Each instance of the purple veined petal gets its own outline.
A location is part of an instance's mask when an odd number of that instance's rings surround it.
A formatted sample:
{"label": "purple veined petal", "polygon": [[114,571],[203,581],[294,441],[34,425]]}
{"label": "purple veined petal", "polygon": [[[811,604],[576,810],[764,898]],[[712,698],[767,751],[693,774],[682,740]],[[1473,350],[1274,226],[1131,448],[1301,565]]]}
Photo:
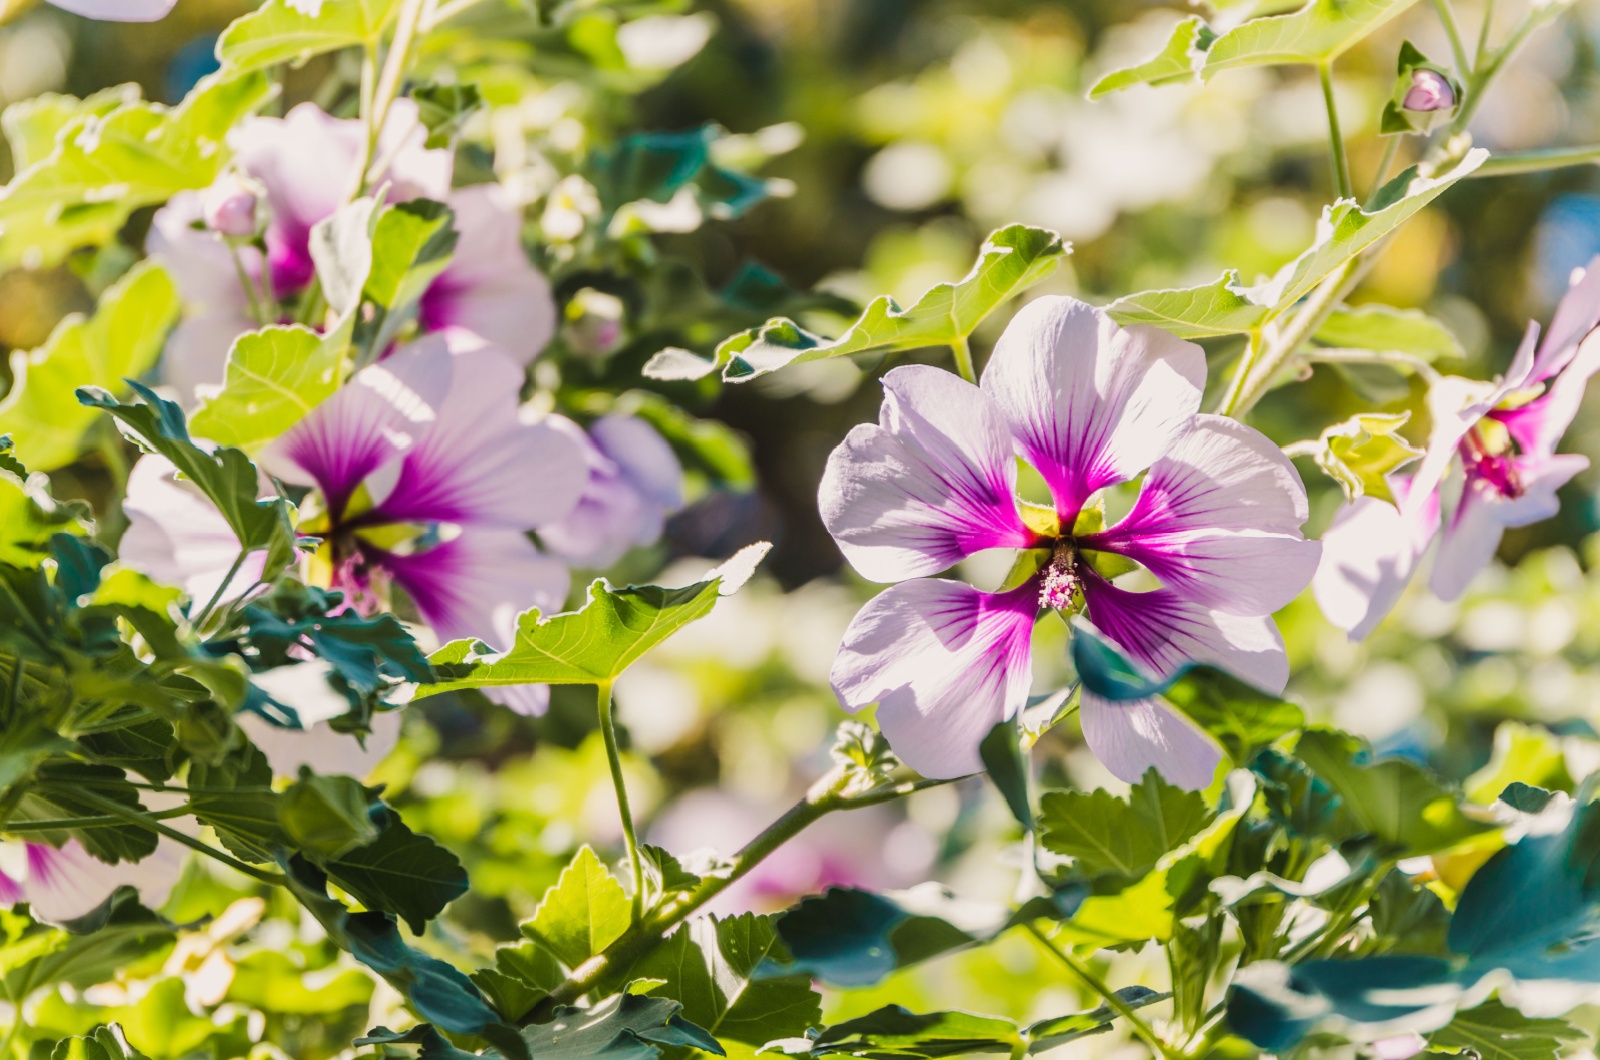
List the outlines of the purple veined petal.
{"label": "purple veined petal", "polygon": [[1118,553],[1143,564],[1168,587],[1202,605],[1241,615],[1267,615],[1289,603],[1309,584],[1318,564],[1320,544],[1305,539],[1299,529],[1310,512],[1301,478],[1284,454],[1260,432],[1225,417],[1201,415],[1164,456],[1152,465],[1130,514],[1106,531],[1079,539],[1084,547]]}
{"label": "purple veined petal", "polygon": [[[1584,398],[1589,381],[1600,368],[1600,330],[1591,333],[1572,349],[1562,369],[1549,383],[1545,393],[1533,401],[1513,409],[1490,411],[1489,416],[1505,425],[1524,453],[1549,455],[1554,453],[1562,438],[1575,418]],[[1593,273],[1600,277],[1600,269],[1593,269]]]}
{"label": "purple veined petal", "polygon": [[153,22],[164,18],[175,6],[177,0],[49,0],[55,7],[90,19],[125,22]]}
{"label": "purple veined petal", "polygon": [[549,685],[512,685],[490,687],[482,689],[485,696],[491,701],[506,707],[516,713],[526,717],[540,717],[548,710],[550,695]]}
{"label": "purple veined petal", "polygon": [[1064,525],[1069,525],[1094,491],[1129,480],[1153,464],[1180,436],[1199,409],[1206,371],[1202,348],[1150,326],[1118,327],[1104,312],[1070,297],[1046,296],[1029,303],[1011,321],[997,343],[981,384],[1010,422],[1019,454],[1037,468],[1050,486]]}
{"label": "purple veined petal", "polygon": [[1016,714],[1025,704],[1031,683],[1030,640],[1037,609],[1037,589],[1029,585],[1002,595],[985,593],[957,581],[918,579],[891,586],[865,605],[850,624],[832,668],[831,684],[844,709],[853,712],[877,702],[877,723],[902,761],[929,778],[951,778],[982,770],[978,746],[994,725]]}
{"label": "purple veined petal", "polygon": [[320,488],[334,517],[341,516],[357,486],[383,468],[391,479],[399,475],[400,460],[434,426],[455,379],[453,357],[441,342],[414,343],[376,364],[368,366],[265,449],[260,462],[283,481]]}
{"label": "purple veined petal", "polygon": [[1090,570],[1083,579],[1086,615],[1093,625],[1136,663],[1162,678],[1170,675],[1183,664],[1193,662],[1214,665],[1270,693],[1280,693],[1288,682],[1289,665],[1283,642],[1271,617],[1232,615],[1206,607],[1165,588],[1137,593],[1114,586]]}
{"label": "purple veined petal", "polygon": [[82,917],[92,911],[122,885],[134,886],[146,907],[156,908],[164,903],[181,871],[186,852],[184,847],[170,840],[162,839],[154,852],[138,862],[104,863],[93,857],[74,839],[59,848],[29,843],[27,877],[21,884],[22,899],[28,902],[34,915],[44,920],[57,923]]}
{"label": "purple veined petal", "polygon": [[1575,272],[1568,290],[1559,303],[1550,321],[1529,377],[1530,382],[1544,381],[1562,371],[1572,359],[1582,341],[1600,325],[1600,266],[1600,256],[1596,256],[1580,271]]}
{"label": "purple veined petal", "polygon": [[941,572],[968,555],[991,548],[1027,548],[1035,536],[1023,523],[1015,499],[1016,467],[1009,431],[999,410],[981,390],[944,371],[930,366],[907,366],[894,369],[883,378],[885,394],[878,424],[858,424],[830,456],[818,493],[822,519],[852,567],[873,581],[890,582]]}
{"label": "purple veined petal", "polygon": [[1469,471],[1457,506],[1441,535],[1429,586],[1440,599],[1454,600],[1460,597],[1475,576],[1492,561],[1505,529],[1529,525],[1554,517],[1560,511],[1556,491],[1589,466],[1589,458],[1579,455],[1559,455],[1551,457],[1520,457],[1516,462],[1522,494],[1515,497],[1506,496],[1492,483]]}
{"label": "purple veined petal", "polygon": [[[1364,639],[1393,608],[1409,583],[1420,560],[1440,528],[1439,494],[1433,492],[1411,511],[1403,512],[1387,502],[1365,496],[1346,506],[1323,535],[1321,559],[1312,584],[1315,597],[1325,616],[1354,640]],[[1407,496],[1410,481],[1397,476],[1390,481],[1399,499]]]}
{"label": "purple veined petal", "polygon": [[1152,699],[1113,703],[1084,690],[1080,695],[1080,719],[1085,742],[1097,759],[1115,776],[1131,784],[1140,780],[1149,769],[1154,768],[1170,783],[1193,791],[1209,786],[1224,755],[1221,747],[1193,722],[1166,705]]}
{"label": "purple veined petal", "polygon": [[[334,118],[309,101],[296,106],[284,118],[258,117],[245,120],[228,137],[239,169],[265,186],[270,216],[264,235],[273,289],[280,296],[294,294],[309,284],[316,271],[308,250],[311,228],[337,211],[356,188],[365,151],[365,129],[360,121]],[[374,186],[388,182],[390,201],[421,197],[443,199],[448,192],[453,163],[447,150],[425,150],[425,136],[414,101],[400,99],[391,107],[374,157],[392,160],[386,172],[375,177]]]}
{"label": "purple veined petal", "polygon": [[544,554],[520,532],[502,530],[466,529],[456,537],[424,551],[410,554],[374,553],[373,557],[411,597],[420,612],[442,641],[474,637],[501,651],[509,648],[515,637],[517,615],[535,607],[549,614],[564,603],[570,580],[565,564]]}
{"label": "purple veined petal", "polygon": [[449,196],[459,238],[452,262],[422,296],[418,312],[420,325],[429,332],[458,327],[506,350],[524,365],[536,358],[554,335],[557,312],[548,280],[531,262],[521,242],[522,216],[500,185],[488,184],[465,188]]}
{"label": "purple veined petal", "polygon": [[443,522],[517,530],[537,528],[564,518],[576,506],[589,478],[581,448],[562,432],[545,423],[525,421],[516,397],[523,380],[523,368],[495,346],[451,353],[446,336],[434,335],[419,340],[376,365],[404,372],[410,363],[444,363],[447,381],[434,417],[399,461],[377,468],[367,479],[377,514],[387,521]]}
{"label": "purple veined petal", "polygon": [[617,562],[631,548],[650,544],[659,539],[668,513],[682,506],[682,471],[670,447],[651,426],[636,418],[612,415],[595,422],[588,433],[567,418],[553,415],[541,421],[571,438],[584,452],[589,480],[576,507],[563,520],[540,529],[540,542],[554,554],[579,567],[603,569]]}
{"label": "purple veined petal", "polygon": [[[181,587],[199,606],[211,601],[240,553],[239,541],[221,514],[201,495],[178,480],[176,468],[162,456],[146,455],[135,464],[129,475],[123,509],[130,523],[119,544],[119,557],[122,563],[162,583]],[[220,603],[236,599],[255,584],[264,569],[265,553],[258,551],[247,557],[218,599]]]}

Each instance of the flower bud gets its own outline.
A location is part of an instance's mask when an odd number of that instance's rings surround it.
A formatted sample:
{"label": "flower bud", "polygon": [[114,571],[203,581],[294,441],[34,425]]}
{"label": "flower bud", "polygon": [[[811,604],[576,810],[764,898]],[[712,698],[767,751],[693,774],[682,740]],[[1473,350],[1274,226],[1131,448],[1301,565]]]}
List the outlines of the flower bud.
{"label": "flower bud", "polygon": [[231,171],[222,176],[205,191],[203,201],[203,220],[208,228],[224,236],[242,238],[255,236],[258,229],[259,193],[254,183]]}
{"label": "flower bud", "polygon": [[1412,84],[1402,100],[1402,109],[1418,112],[1430,112],[1453,109],[1457,101],[1453,87],[1445,76],[1433,69],[1417,68],[1412,71]]}

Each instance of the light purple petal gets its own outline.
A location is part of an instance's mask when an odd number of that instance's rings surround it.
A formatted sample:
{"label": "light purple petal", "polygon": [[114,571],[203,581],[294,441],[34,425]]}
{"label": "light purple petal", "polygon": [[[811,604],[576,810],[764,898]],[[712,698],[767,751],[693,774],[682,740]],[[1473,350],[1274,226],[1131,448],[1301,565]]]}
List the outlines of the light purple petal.
{"label": "light purple petal", "polygon": [[950,778],[982,770],[977,746],[993,727],[1024,707],[1031,682],[1030,637],[1037,609],[1036,590],[1028,586],[1005,594],[987,594],[959,582],[920,578],[890,587],[867,604],[851,622],[832,668],[832,687],[845,709],[853,712],[877,702],[877,722],[901,760],[926,777]]}
{"label": "light purple petal", "polygon": [[[1356,640],[1365,639],[1397,603],[1439,527],[1439,500],[1436,492],[1428,495],[1413,511],[1402,512],[1392,504],[1366,496],[1343,508],[1323,537],[1321,561],[1313,581],[1314,594],[1326,617]],[[1405,479],[1390,480],[1398,494],[1404,487]]]}
{"label": "light purple petal", "polygon": [[29,872],[21,887],[22,899],[28,902],[34,915],[44,920],[58,922],[75,919],[91,912],[120,886],[129,885],[137,889],[144,904],[155,909],[164,903],[181,870],[186,851],[179,843],[163,839],[152,854],[137,862],[104,863],[93,857],[74,839],[60,848],[29,843]]}
{"label": "light purple petal", "polygon": [[420,198],[443,201],[449,196],[453,175],[453,156],[447,149],[426,149],[427,130],[421,121],[419,107],[413,99],[399,98],[390,106],[375,155],[375,161],[388,160],[388,168],[374,175],[368,183],[374,188],[389,183],[388,201],[395,202]]}
{"label": "light purple petal", "polygon": [[[204,192],[182,191],[173,196],[153,217],[146,243],[147,253],[159,261],[175,282],[186,305],[198,311],[246,316],[249,308],[248,298],[239,281],[238,268],[228,247],[215,233],[194,226],[203,218]],[[259,280],[262,259],[259,250],[252,246],[241,246],[238,251],[240,260],[252,278]]]}
{"label": "light purple petal", "polygon": [[175,6],[177,0],[49,0],[53,5],[69,12],[93,19],[124,22],[152,22],[164,18]]}
{"label": "light purple petal", "polygon": [[1166,586],[1202,605],[1241,615],[1266,615],[1286,605],[1309,583],[1317,567],[1320,545],[1304,538],[1299,529],[1309,512],[1304,486],[1289,459],[1263,434],[1232,419],[1206,415],[1196,416],[1192,427],[1150,468],[1131,513],[1107,531],[1079,539],[1083,547],[1118,553],[1144,565]]}
{"label": "light purple petal", "polygon": [[1092,493],[1106,486],[1130,480],[1168,450],[1198,411],[1205,378],[1205,360],[1201,348],[1150,326],[1120,328],[1102,311],[1070,297],[1048,296],[1031,301],[1013,319],[999,339],[981,383],[1010,422],[1019,454],[1039,471],[1051,488],[1063,523],[1069,526]]}
{"label": "light purple petal", "polygon": [[[348,734],[336,732],[322,719],[303,729],[292,729],[274,724],[252,712],[240,712],[235,719],[254,745],[263,752],[276,777],[296,777],[302,765],[324,775],[346,775],[364,780],[397,746],[402,725],[399,711],[379,712],[372,717],[371,730],[363,742]],[[306,671],[286,675],[270,682],[269,694],[310,717],[320,712],[317,701],[325,695],[338,697],[341,715],[348,710],[348,703],[328,686],[322,677],[323,669],[307,664],[278,668],[285,671]],[[257,684],[262,683],[263,674],[256,677]]]}
{"label": "light purple petal", "polygon": [[[1561,439],[1575,418],[1584,398],[1589,381],[1600,368],[1600,332],[1592,332],[1571,351],[1562,369],[1549,384],[1545,393],[1533,401],[1514,409],[1493,411],[1488,415],[1505,425],[1524,453],[1549,455],[1554,453]],[[1600,277],[1600,269],[1593,269],[1594,274]]]}
{"label": "light purple petal", "polygon": [[631,548],[651,544],[660,538],[667,514],[682,505],[683,473],[670,447],[651,426],[632,416],[607,416],[593,424],[589,433],[565,417],[549,416],[543,422],[567,435],[582,449],[588,468],[588,481],[578,505],[563,520],[540,529],[540,540],[548,550],[577,566],[601,570],[615,563]]}
{"label": "light purple petal", "polygon": [[524,421],[516,399],[524,377],[522,367],[495,346],[460,353],[449,352],[446,338],[435,335],[417,341],[376,365],[403,373],[414,370],[443,378],[442,396],[436,399],[435,414],[400,460],[375,469],[367,481],[378,513],[387,521],[443,522],[518,530],[540,527],[563,519],[576,506],[589,477],[581,448],[549,424]]}
{"label": "light purple petal", "polygon": [[[164,458],[147,454],[136,463],[129,475],[123,510],[130,523],[119,544],[119,557],[124,564],[161,583],[180,587],[200,606],[211,600],[240,553],[240,543],[224,518],[208,500],[176,478],[176,468]],[[247,557],[218,600],[235,600],[257,582],[265,565],[265,553],[257,552]]]}
{"label": "light purple petal", "polygon": [[893,369],[883,379],[885,394],[878,424],[859,424],[831,454],[818,492],[822,520],[853,567],[870,580],[889,582],[938,573],[970,554],[992,548],[1029,546],[1034,536],[1023,524],[1015,499],[1016,466],[1009,432],[999,410],[982,391],[947,372],[928,366],[909,366]]}
{"label": "light purple petal", "polygon": [[451,540],[414,554],[374,553],[374,558],[409,595],[441,640],[477,638],[500,650],[508,649],[515,638],[516,616],[536,606],[547,613],[563,605],[570,580],[562,562],[542,554],[523,534],[514,531],[470,529]]}
{"label": "light purple petal", "polygon": [[1559,373],[1572,359],[1579,345],[1600,323],[1600,266],[1600,256],[1595,256],[1581,272],[1575,272],[1568,291],[1557,306],[1539,348],[1529,381],[1542,381]]}
{"label": "light purple petal", "polygon": [[1526,456],[1515,461],[1524,493],[1515,498],[1503,495],[1493,484],[1469,472],[1459,503],[1443,531],[1430,580],[1432,591],[1443,600],[1457,600],[1475,576],[1492,561],[1505,529],[1529,525],[1555,516],[1560,511],[1556,491],[1589,465],[1587,456],[1560,455],[1552,457]]}
{"label": "light purple petal", "polygon": [[224,382],[228,357],[234,343],[240,336],[255,328],[256,324],[248,315],[225,312],[206,313],[191,316],[181,321],[169,336],[161,363],[164,381],[178,391],[180,403],[191,409],[206,397],[217,392]]}
{"label": "light purple petal", "polygon": [[499,185],[490,184],[468,187],[452,194],[448,202],[455,212],[459,241],[449,267],[428,287],[419,306],[419,320],[426,331],[461,328],[511,353],[520,363],[531,363],[554,335],[557,312],[548,280],[531,263],[521,241],[522,215]]}
{"label": "light purple petal", "polygon": [[1215,665],[1268,692],[1280,693],[1288,681],[1289,665],[1281,638],[1270,616],[1238,616],[1206,608],[1168,589],[1134,592],[1117,587],[1091,572],[1083,581],[1087,618],[1138,665],[1161,677],[1169,676],[1187,661]]}
{"label": "light purple petal", "polygon": [[1110,702],[1085,691],[1080,694],[1080,718],[1086,745],[1114,776],[1130,783],[1138,782],[1149,769],[1154,768],[1170,783],[1190,790],[1208,787],[1224,754],[1219,745],[1187,718],[1162,703],[1148,699],[1129,702]]}
{"label": "light purple petal", "polygon": [[506,707],[516,713],[526,717],[542,716],[548,709],[550,694],[548,685],[512,685],[488,687],[482,689],[483,694],[491,701]]}

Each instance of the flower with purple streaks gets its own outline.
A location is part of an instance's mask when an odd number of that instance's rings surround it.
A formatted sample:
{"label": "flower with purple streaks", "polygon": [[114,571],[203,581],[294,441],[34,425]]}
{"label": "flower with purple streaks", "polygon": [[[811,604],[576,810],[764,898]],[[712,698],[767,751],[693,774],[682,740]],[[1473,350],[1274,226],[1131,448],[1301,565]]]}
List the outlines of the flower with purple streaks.
{"label": "flower with purple streaks", "polygon": [[[1025,306],[1000,338],[979,388],[931,366],[907,366],[888,372],[880,421],[855,427],[831,456],[819,495],[824,522],[851,564],[866,578],[896,584],[867,604],[850,625],[833,668],[833,688],[848,711],[878,703],[877,719],[901,758],[926,776],[949,777],[979,770],[978,744],[993,726],[1021,710],[1031,686],[1031,629],[1042,612],[1082,610],[1093,624],[1141,666],[1164,676],[1191,659],[1213,663],[1273,691],[1288,680],[1287,660],[1271,614],[1303,590],[1317,565],[1319,546],[1300,533],[1309,506],[1294,467],[1264,435],[1227,418],[1198,414],[1206,363],[1199,347],[1150,327],[1120,328],[1102,312],[1074,299],[1051,296]],[[1083,694],[1082,723],[1089,746],[1116,775],[1134,781],[1153,765],[1175,782],[1197,788],[1209,782],[1222,753],[1203,732],[1160,702],[1115,704]],[[931,577],[976,552],[997,548],[1027,550],[1034,559],[998,593]],[[1130,513],[1111,526],[1100,525],[1095,495],[1144,475]],[[1017,496],[1018,457],[1033,467],[1049,487],[1052,502],[1043,512],[1023,507]],[[1162,583],[1143,593],[1112,583],[1118,572],[1140,565]]]}

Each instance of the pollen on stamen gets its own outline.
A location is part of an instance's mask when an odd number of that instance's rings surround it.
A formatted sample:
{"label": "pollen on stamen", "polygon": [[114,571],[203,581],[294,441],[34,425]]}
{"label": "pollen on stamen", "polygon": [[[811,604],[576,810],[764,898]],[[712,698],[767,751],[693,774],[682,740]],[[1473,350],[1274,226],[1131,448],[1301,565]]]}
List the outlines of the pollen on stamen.
{"label": "pollen on stamen", "polygon": [[1044,570],[1040,585],[1039,602],[1041,607],[1057,610],[1066,610],[1072,607],[1081,583],[1075,571],[1074,559],[1070,548],[1058,547],[1050,562]]}

